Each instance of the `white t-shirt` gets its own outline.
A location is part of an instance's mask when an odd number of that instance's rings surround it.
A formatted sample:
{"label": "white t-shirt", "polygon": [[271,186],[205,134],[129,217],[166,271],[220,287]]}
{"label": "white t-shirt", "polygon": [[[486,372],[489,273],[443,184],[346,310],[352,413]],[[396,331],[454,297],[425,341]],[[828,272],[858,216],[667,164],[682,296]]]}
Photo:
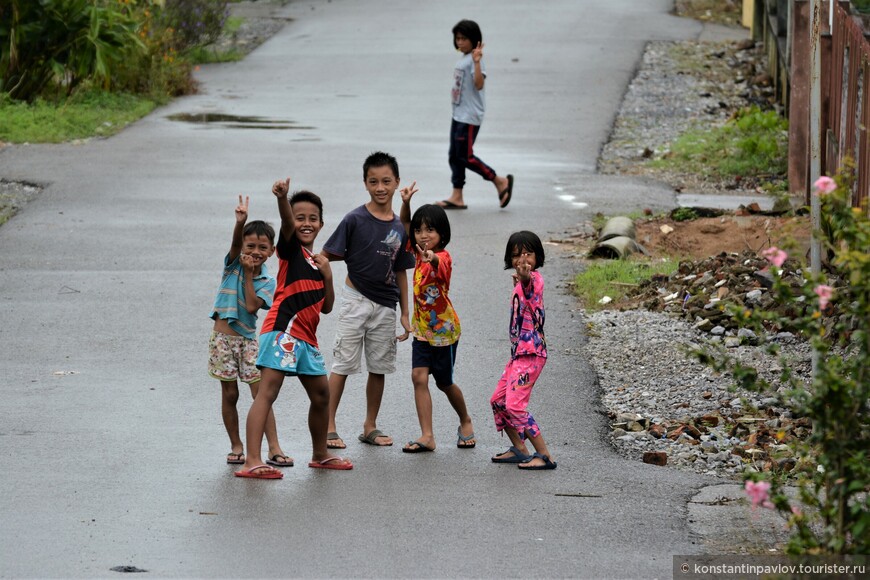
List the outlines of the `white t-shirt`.
{"label": "white t-shirt", "polygon": [[[452,92],[453,114],[453,119],[459,122],[478,126],[482,125],[485,109],[485,90],[478,91],[474,85],[474,63],[470,53],[463,56],[457,63],[454,70],[454,76]],[[482,59],[480,63],[482,75],[486,76],[485,68]]]}

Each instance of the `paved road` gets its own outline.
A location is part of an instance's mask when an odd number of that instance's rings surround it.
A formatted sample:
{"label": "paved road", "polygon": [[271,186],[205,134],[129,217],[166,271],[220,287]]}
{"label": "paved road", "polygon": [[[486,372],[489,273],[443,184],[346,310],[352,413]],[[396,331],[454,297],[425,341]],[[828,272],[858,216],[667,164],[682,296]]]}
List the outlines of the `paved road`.
{"label": "paved road", "polygon": [[[505,334],[509,275],[500,266],[506,236],[519,228],[556,236],[593,213],[674,206],[673,193],[657,183],[594,175],[595,160],[647,40],[697,37],[699,24],[668,16],[669,0],[554,0],[547,3],[371,0],[293,1],[281,10],[293,22],[241,63],[202,67],[200,94],[178,100],[110,139],[75,145],[7,147],[0,152],[0,177],[42,183],[45,191],[0,230],[0,339],[4,347],[0,445],[6,452],[0,495],[0,577],[115,577],[112,566],[134,566],[161,577],[670,577],[672,556],[700,550],[686,523],[686,500],[707,480],[620,459],[607,445],[595,377],[581,354],[583,323],[565,286],[576,265],[550,246],[546,267],[550,361],[532,401],[559,464],[555,472],[527,473],[488,460],[507,445],[493,430],[487,400],[509,351]],[[457,374],[475,419],[480,445],[472,452],[453,446],[456,421],[444,399],[435,397],[437,453],[412,456],[355,443],[363,415],[362,379],[350,378],[338,419],[356,467],[352,472],[318,472],[304,467],[310,445],[305,424],[306,400],[298,384],[288,380],[276,406],[281,439],[298,464],[280,481],[241,481],[222,462],[228,447],[219,416],[218,386],[204,373],[208,314],[228,242],[237,193],[251,194],[251,217],[278,220],[269,184],[285,175],[325,197],[326,237],[345,212],[366,200],[360,165],[370,151],[383,148],[399,157],[403,181],[418,181],[418,203],[445,198],[450,186],[446,158],[453,51],[449,29],[462,17],[482,23],[488,71],[488,111],[477,152],[499,171],[516,174],[514,202],[500,212],[491,186],[472,178],[466,191],[470,210],[451,214],[455,271],[452,292],[464,329]],[[390,377],[380,425],[401,443],[417,434],[410,379],[410,345],[400,346],[399,373]],[[256,129],[172,121],[167,116],[182,113],[266,117],[286,128]],[[336,317],[326,316],[319,332],[328,352]]]}

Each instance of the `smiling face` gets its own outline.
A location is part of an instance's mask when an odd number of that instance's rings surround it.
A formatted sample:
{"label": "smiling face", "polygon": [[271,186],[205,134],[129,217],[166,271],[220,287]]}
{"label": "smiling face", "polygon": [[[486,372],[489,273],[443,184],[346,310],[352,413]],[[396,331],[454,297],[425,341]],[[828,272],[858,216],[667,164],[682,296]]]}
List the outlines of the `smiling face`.
{"label": "smiling face", "polygon": [[242,254],[251,256],[254,262],[254,267],[259,267],[271,256],[274,251],[274,247],[271,241],[267,236],[253,233],[244,236],[241,252]]}
{"label": "smiling face", "polygon": [[323,223],[319,208],[313,203],[306,201],[298,201],[291,206],[294,223],[296,237],[305,248],[312,249],[314,240],[319,232],[323,227]]}
{"label": "smiling face", "polygon": [[530,270],[535,270],[537,265],[536,262],[537,256],[533,250],[526,248],[515,247],[511,254],[511,260],[512,266],[516,269],[519,264],[524,264],[530,266]]}
{"label": "smiling face", "polygon": [[419,228],[414,230],[414,238],[417,244],[424,250],[431,250],[436,251],[440,249],[441,237],[439,233],[432,227],[426,223],[422,223]]}
{"label": "smiling face", "polygon": [[388,165],[368,167],[365,179],[365,186],[370,196],[373,203],[381,209],[388,209],[392,212],[392,200],[395,192],[399,185],[399,180],[395,175],[392,168]]}

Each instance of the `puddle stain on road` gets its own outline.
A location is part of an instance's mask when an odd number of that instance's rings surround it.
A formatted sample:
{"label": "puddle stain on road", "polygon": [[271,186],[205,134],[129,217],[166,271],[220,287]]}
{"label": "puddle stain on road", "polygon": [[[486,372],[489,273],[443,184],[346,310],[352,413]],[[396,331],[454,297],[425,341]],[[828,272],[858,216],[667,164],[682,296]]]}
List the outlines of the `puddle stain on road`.
{"label": "puddle stain on road", "polygon": [[317,127],[300,125],[292,121],[273,119],[257,116],[241,116],[218,113],[179,113],[166,116],[168,120],[205,125],[219,125],[225,128],[252,129],[279,130],[313,130]]}

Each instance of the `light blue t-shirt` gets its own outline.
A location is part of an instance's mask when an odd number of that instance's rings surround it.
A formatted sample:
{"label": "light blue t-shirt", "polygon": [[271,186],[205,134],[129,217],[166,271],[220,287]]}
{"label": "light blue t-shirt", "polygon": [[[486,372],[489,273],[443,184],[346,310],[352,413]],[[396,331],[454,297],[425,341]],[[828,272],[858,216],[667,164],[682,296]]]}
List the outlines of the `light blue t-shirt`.
{"label": "light blue t-shirt", "polygon": [[[453,119],[459,122],[478,126],[482,125],[485,109],[485,89],[478,91],[474,85],[474,63],[470,53],[463,56],[457,63],[454,70],[453,88],[451,92],[453,107]],[[487,77],[482,58],[480,62],[482,75]]]}
{"label": "light blue t-shirt", "polygon": [[[211,315],[212,320],[218,318],[226,320],[231,328],[240,335],[252,339],[256,338],[256,330],[257,314],[248,312],[245,306],[244,280],[242,276],[243,270],[240,261],[240,255],[230,263],[228,253],[225,258],[225,265],[221,282]],[[253,282],[256,295],[265,301],[262,308],[268,310],[271,306],[273,297],[276,287],[275,279],[269,275],[264,263],[258,276],[254,278]]]}

